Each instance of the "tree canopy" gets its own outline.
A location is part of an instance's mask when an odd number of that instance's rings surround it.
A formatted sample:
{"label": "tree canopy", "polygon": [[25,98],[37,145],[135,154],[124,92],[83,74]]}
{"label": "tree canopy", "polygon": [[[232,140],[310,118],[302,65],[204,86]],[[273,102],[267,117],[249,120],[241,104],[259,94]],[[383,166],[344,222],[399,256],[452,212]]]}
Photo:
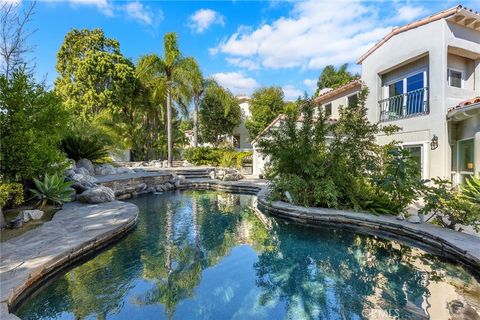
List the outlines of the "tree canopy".
{"label": "tree canopy", "polygon": [[264,87],[256,90],[253,94],[249,102],[250,104],[249,108],[252,115],[245,123],[246,127],[248,130],[251,141],[268,126],[274,119],[278,115],[283,112],[285,106],[283,90],[279,87]]}
{"label": "tree canopy", "polygon": [[347,71],[348,64],[342,64],[338,69],[331,65],[326,66],[321,73],[317,82],[317,89],[315,95],[317,96],[322,89],[329,88],[335,89],[335,88],[344,84],[356,78],[359,75],[355,75]]}
{"label": "tree canopy", "polygon": [[203,141],[218,145],[222,142],[222,135],[231,135],[235,127],[240,124],[241,110],[239,104],[231,92],[211,80],[205,90],[204,96],[200,105],[200,132]]}
{"label": "tree canopy", "polygon": [[106,37],[102,29],[84,29],[80,30],[74,29],[66,35],[57,55],[57,63],[56,68],[59,75],[55,83],[55,90],[62,98],[66,107],[86,119],[99,114],[105,110],[116,112],[131,98],[135,85],[134,65],[120,52],[120,46],[117,40]]}

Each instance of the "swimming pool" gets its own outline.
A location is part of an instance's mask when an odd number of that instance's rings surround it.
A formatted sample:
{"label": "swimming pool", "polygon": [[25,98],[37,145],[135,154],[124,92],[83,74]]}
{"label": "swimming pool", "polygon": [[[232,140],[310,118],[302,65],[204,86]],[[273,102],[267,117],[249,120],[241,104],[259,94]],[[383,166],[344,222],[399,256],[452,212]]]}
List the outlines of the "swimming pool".
{"label": "swimming pool", "polygon": [[461,267],[445,261],[423,251],[392,241],[343,230],[303,226],[254,212],[250,207],[254,196],[207,191],[186,191],[146,195],[130,200],[140,208],[138,227],[133,232],[111,247],[52,281],[29,298],[15,313],[23,319],[311,319],[448,319],[453,312],[480,312],[480,283]]}

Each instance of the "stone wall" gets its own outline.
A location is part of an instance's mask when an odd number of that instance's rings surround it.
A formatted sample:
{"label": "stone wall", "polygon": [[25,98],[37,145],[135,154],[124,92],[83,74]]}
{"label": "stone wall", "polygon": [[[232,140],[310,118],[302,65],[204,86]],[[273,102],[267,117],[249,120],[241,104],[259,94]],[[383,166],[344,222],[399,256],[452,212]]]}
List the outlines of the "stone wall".
{"label": "stone wall", "polygon": [[167,191],[175,189],[178,185],[176,177],[170,174],[165,174],[161,175],[143,176],[129,177],[106,181],[99,180],[98,184],[111,188],[114,191],[116,199],[122,200],[123,199],[127,199],[133,196],[146,193],[161,192]]}

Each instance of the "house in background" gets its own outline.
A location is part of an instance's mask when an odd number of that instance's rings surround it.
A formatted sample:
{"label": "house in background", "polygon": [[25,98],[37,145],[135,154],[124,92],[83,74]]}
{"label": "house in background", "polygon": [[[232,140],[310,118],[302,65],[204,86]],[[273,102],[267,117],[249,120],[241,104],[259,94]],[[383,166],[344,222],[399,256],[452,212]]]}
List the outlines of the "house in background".
{"label": "house in background", "polygon": [[[361,79],[319,95],[317,102],[333,117],[338,116],[339,105],[347,105],[353,101],[363,85],[369,88],[370,93],[366,101],[369,121],[384,124],[395,124],[403,129],[393,136],[378,135],[377,139],[381,145],[393,140],[399,141],[417,157],[423,178],[441,177],[450,179],[455,183],[461,183],[466,176],[479,173],[480,167],[480,14],[461,6],[457,6],[393,30],[356,61],[362,66]],[[254,173],[263,172],[264,168],[256,158],[262,158],[261,151],[256,149],[254,143]]]}
{"label": "house in background", "polygon": [[[454,183],[462,182],[465,176],[480,172],[480,158],[478,152],[480,145],[480,104],[470,106],[467,115],[454,117],[449,111],[453,106],[458,114],[462,108],[455,108],[480,95],[480,14],[459,5],[402,27],[394,29],[357,61],[362,67],[362,80],[371,92],[366,102],[369,109],[368,118],[372,121],[398,125],[403,130],[392,136],[378,136],[379,143],[386,143],[392,140],[402,141],[403,145],[418,156],[423,178],[440,177],[450,177]],[[475,159],[475,148],[478,155]]]}
{"label": "house in background", "polygon": [[[233,135],[225,137],[226,141],[231,143],[236,151],[252,151],[252,146],[250,142],[249,134],[245,124],[246,121],[251,115],[249,108],[249,102],[250,98],[247,96],[237,96],[236,98],[239,104],[241,111],[241,121],[239,125],[234,129]],[[185,133],[188,143],[187,142],[188,147],[194,147],[194,134],[193,130],[186,130]],[[207,143],[199,143],[199,146],[211,146],[211,144]]]}
{"label": "house in background", "polygon": [[241,121],[238,127],[234,131],[232,138],[232,143],[236,151],[252,151],[252,146],[250,140],[249,133],[245,125],[245,121],[250,117],[251,117],[251,113],[249,107],[249,102],[250,98],[247,96],[237,96],[238,103],[241,109]]}

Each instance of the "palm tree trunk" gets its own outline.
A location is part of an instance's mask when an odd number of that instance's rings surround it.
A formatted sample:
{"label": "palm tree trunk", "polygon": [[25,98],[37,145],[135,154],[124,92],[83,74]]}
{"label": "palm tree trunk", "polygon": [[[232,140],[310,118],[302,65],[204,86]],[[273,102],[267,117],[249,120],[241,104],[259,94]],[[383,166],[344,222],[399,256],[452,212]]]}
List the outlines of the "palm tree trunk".
{"label": "palm tree trunk", "polygon": [[171,83],[168,82],[167,85],[167,131],[168,159],[168,167],[172,167],[173,153],[173,149],[172,128],[172,119],[171,98]]}
{"label": "palm tree trunk", "polygon": [[199,103],[199,99],[197,95],[194,99],[194,105],[193,124],[194,138],[193,143],[194,141],[194,147],[197,147],[198,145],[198,119]]}

